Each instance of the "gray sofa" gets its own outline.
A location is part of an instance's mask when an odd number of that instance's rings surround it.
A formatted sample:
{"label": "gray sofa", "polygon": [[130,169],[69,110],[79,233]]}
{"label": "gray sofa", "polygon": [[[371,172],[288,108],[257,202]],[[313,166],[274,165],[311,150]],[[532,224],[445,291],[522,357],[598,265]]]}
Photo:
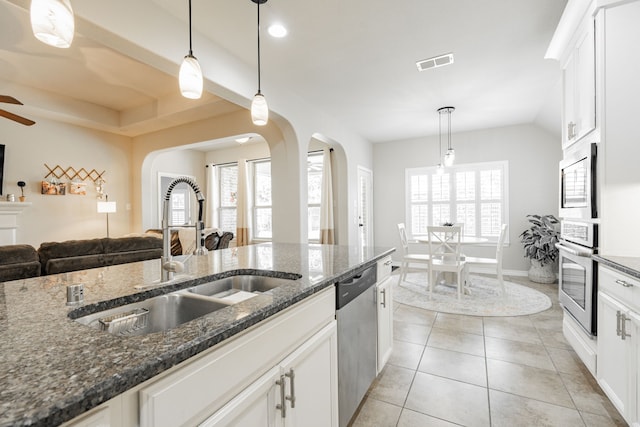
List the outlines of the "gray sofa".
{"label": "gray sofa", "polygon": [[45,275],[107,266],[126,263],[160,258],[162,254],[162,240],[152,236],[137,236],[135,237],[105,238],[78,240],[72,240],[61,242],[43,242],[38,250],[39,259],[41,266],[41,274]]}
{"label": "gray sofa", "polygon": [[41,266],[39,260],[37,251],[31,245],[7,245],[5,246],[0,246],[0,282],[23,279],[27,278],[40,276],[41,272]]}

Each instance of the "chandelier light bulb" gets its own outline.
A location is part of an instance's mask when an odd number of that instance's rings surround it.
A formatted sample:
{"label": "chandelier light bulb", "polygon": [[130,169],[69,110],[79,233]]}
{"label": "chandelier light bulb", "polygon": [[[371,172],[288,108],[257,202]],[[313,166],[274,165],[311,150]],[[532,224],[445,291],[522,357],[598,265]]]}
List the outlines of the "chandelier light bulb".
{"label": "chandelier light bulb", "polygon": [[251,113],[253,124],[258,126],[262,126],[266,125],[268,121],[269,111],[266,99],[259,91],[254,97],[251,106]]}
{"label": "chandelier light bulb", "polygon": [[185,56],[180,68],[179,75],[179,84],[182,95],[187,98],[192,99],[197,99],[201,98],[203,89],[203,78],[201,69],[197,59],[192,55],[190,54]]}
{"label": "chandelier light bulb", "polygon": [[42,42],[48,45],[59,48],[69,48],[73,42],[75,24],[74,23],[74,15],[69,0],[32,0],[30,8],[30,19],[33,33],[36,38]]}

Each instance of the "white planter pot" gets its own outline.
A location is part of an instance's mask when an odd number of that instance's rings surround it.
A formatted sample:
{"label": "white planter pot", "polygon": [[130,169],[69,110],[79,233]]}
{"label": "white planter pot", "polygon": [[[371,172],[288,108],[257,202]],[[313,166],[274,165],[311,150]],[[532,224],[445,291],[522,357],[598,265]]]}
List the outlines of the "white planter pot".
{"label": "white planter pot", "polygon": [[544,264],[537,260],[531,259],[531,266],[528,272],[528,276],[530,280],[537,283],[550,284],[556,282],[556,275],[554,269],[554,263],[550,263]]}

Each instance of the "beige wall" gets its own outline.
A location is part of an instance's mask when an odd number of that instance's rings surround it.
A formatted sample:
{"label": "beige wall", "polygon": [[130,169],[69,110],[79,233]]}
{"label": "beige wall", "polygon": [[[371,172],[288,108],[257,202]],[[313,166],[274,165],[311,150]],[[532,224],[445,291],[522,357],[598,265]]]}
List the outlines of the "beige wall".
{"label": "beige wall", "polygon": [[[36,125],[28,127],[4,119],[0,120],[0,144],[6,144],[4,193],[20,193],[16,184],[19,179],[26,182],[25,194],[32,205],[21,214],[17,239],[19,243],[31,244],[37,248],[41,242],[100,237],[106,236],[106,216],[96,213],[96,191],[92,181],[87,179],[87,196],[74,195],[54,196],[40,194],[40,183],[48,172],[45,163],[52,168],[59,164],[64,169],[69,168],[103,171],[109,200],[117,202],[117,213],[109,215],[111,237],[130,233],[129,227],[131,211],[126,209],[131,202],[131,139],[39,118]],[[70,181],[64,177],[64,182]]]}
{"label": "beige wall", "polygon": [[[489,161],[507,160],[509,164],[509,232],[510,244],[504,253],[504,266],[506,270],[524,271],[528,269],[528,261],[523,255],[523,249],[518,237],[521,232],[528,227],[526,214],[558,214],[558,163],[561,158],[561,146],[556,137],[533,125],[515,126],[452,134],[452,145],[456,151],[456,163],[473,163]],[[405,222],[405,168],[435,166],[438,162],[438,135],[426,138],[401,141],[374,145],[374,209],[375,237],[377,246],[392,246],[401,249],[396,223]],[[467,249],[470,255],[481,256],[495,256],[495,247]],[[400,260],[400,250],[394,254],[394,260]]]}

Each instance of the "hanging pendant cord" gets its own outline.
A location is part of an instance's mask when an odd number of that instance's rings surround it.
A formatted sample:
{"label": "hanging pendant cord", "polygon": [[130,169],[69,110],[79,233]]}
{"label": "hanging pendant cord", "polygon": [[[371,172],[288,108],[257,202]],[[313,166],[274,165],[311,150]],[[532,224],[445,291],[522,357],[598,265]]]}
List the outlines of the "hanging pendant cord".
{"label": "hanging pendant cord", "polygon": [[442,123],[441,116],[443,115],[439,114],[439,163],[443,162],[442,161],[442,151],[441,142],[442,136],[441,123]]}
{"label": "hanging pendant cord", "polygon": [[260,2],[256,2],[257,6],[257,30],[258,28],[257,35],[257,44],[258,50],[257,54],[258,64],[258,94],[262,93],[261,92],[261,84],[260,86],[261,78],[261,73],[260,46]]}
{"label": "hanging pendant cord", "polygon": [[451,110],[448,110],[448,149],[451,150]]}
{"label": "hanging pendant cord", "polygon": [[192,14],[191,10],[191,0],[189,0],[188,5],[189,3],[189,56],[193,56],[192,53],[192,27],[191,18]]}

